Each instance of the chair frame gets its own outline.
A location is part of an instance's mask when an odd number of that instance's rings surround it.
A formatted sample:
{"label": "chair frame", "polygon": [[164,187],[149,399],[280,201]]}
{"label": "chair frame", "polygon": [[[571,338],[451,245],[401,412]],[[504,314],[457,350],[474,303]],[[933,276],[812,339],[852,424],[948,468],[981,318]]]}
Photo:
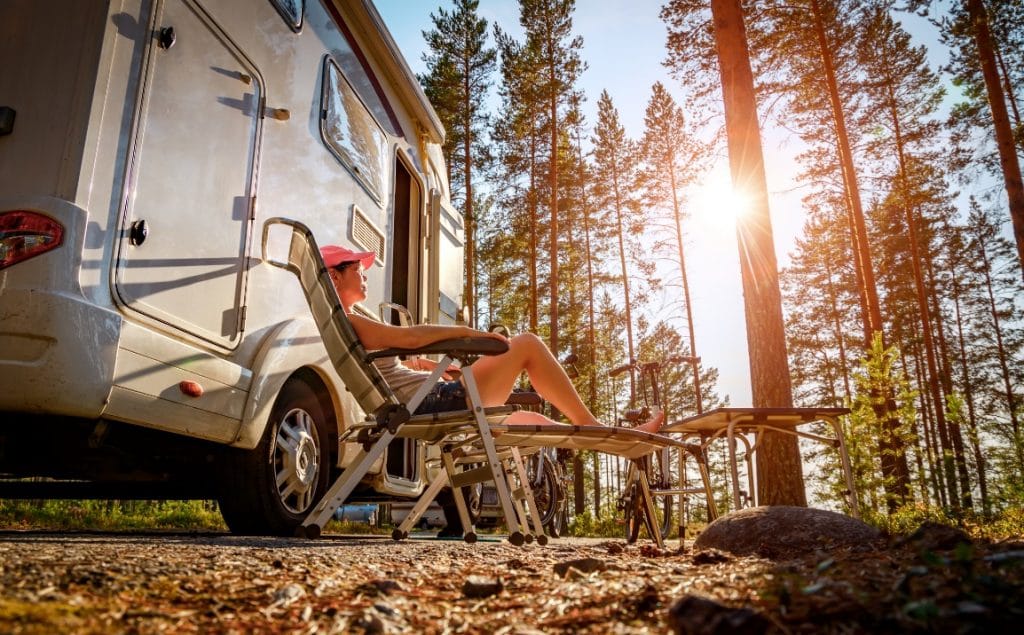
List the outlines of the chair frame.
{"label": "chair frame", "polygon": [[[519,545],[535,537],[540,544],[547,542],[523,463],[521,449],[543,445],[591,449],[636,459],[668,446],[688,450],[701,461],[700,449],[667,437],[623,428],[601,426],[537,425],[504,425],[503,420],[515,407],[483,408],[472,365],[481,355],[498,355],[508,350],[507,343],[491,338],[453,338],[416,349],[389,349],[368,353],[359,340],[341,304],[312,232],[303,223],[280,217],[265,220],[262,241],[263,262],[289,271],[297,276],[334,368],[367,416],[365,421],[349,426],[340,441],[353,440],[361,446],[356,456],[335,480],[295,532],[300,537],[317,538],[337,507],[342,505],[395,438],[410,438],[441,444],[443,469],[427,486],[395,538],[405,537],[410,527],[445,485],[453,487],[455,503],[467,532],[463,538],[471,542],[477,539],[459,488],[489,479],[494,482],[512,544]],[[406,405],[400,402],[372,362],[381,356],[442,355],[438,364]],[[412,415],[449,365],[458,361],[470,406],[468,411]],[[275,225],[290,228],[291,232],[286,260],[275,260],[268,256],[269,233]],[[653,516],[654,508],[649,487],[642,487],[646,511]],[[663,537],[655,530],[654,541],[663,548]],[[486,464],[481,468],[469,467],[474,461]],[[530,533],[528,517],[533,521],[535,535]],[[711,492],[710,482],[705,481],[706,491]]]}

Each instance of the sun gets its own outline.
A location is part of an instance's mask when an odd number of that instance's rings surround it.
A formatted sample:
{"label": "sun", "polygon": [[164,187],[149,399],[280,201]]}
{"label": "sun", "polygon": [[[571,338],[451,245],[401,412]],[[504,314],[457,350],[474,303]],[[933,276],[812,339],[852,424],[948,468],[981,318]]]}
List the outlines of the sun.
{"label": "sun", "polygon": [[715,235],[734,237],[737,220],[749,210],[749,199],[733,188],[727,169],[720,168],[710,172],[704,180],[696,186],[691,197],[690,212],[697,226],[704,232]]}

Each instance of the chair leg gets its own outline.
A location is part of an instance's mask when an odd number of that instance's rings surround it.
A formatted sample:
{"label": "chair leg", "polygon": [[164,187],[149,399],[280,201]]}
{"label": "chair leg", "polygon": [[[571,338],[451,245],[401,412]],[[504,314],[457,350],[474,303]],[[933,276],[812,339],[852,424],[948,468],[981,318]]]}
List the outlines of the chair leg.
{"label": "chair leg", "polygon": [[436,475],[427,488],[417,501],[414,506],[400,526],[393,531],[392,536],[393,540],[399,540],[407,538],[411,530],[426,511],[429,506],[436,498],[439,492],[449,480],[449,475],[443,471]]}
{"label": "chair leg", "polygon": [[492,475],[509,531],[509,541],[518,547],[525,542],[525,536],[520,527],[512,501],[509,486],[502,463],[498,457],[494,440],[484,414],[476,382],[471,366],[467,366],[462,369],[463,377],[470,399],[474,416],[476,420],[479,434]]}
{"label": "chair leg", "polygon": [[641,494],[645,511],[648,516],[649,522],[649,528],[656,544],[659,549],[664,548],[664,543],[656,513],[655,507],[651,493],[646,471],[642,469],[637,469],[639,480]]}
{"label": "chair leg", "polygon": [[534,531],[538,544],[543,545],[547,544],[548,539],[541,524],[541,517],[536,502],[522,458],[518,448],[513,446],[510,448],[514,467],[522,487],[522,491],[532,522]]}
{"label": "chair leg", "polygon": [[453,496],[456,507],[463,529],[463,537],[466,543],[475,543],[477,538],[474,527],[465,504],[465,500],[462,494],[462,487],[455,484],[456,468],[452,456],[450,452],[443,452],[442,458],[449,483],[452,483]]}
{"label": "chair leg", "polygon": [[383,432],[368,450],[360,450],[355,459],[343,472],[326,492],[319,502],[296,530],[296,535],[300,537],[313,538],[319,537],[322,529],[330,519],[337,508],[342,505],[371,467],[383,454],[389,444],[396,436],[388,432]]}

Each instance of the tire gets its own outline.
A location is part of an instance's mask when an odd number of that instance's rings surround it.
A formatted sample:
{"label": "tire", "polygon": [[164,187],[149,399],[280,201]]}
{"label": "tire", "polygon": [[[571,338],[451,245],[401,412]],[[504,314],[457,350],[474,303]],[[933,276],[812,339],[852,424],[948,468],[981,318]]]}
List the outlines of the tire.
{"label": "tire", "polygon": [[560,515],[566,502],[557,468],[550,459],[544,459],[542,472],[538,480],[536,473],[536,460],[529,461],[528,476],[540,516],[540,523],[552,537],[558,537],[559,533]]}
{"label": "tire", "polygon": [[631,544],[636,542],[639,537],[641,526],[645,524],[646,516],[639,494],[639,486],[634,483],[630,487],[626,497],[624,510],[625,524],[625,535],[627,543]]}
{"label": "tire", "polygon": [[225,457],[219,500],[222,515],[232,533],[247,535],[268,535],[291,536],[328,488],[330,473],[329,433],[327,419],[312,388],[302,380],[292,378],[284,385],[276,400],[263,436],[255,449],[248,451],[229,448]]}
{"label": "tire", "polygon": [[[654,462],[652,470],[652,489],[674,489],[670,475],[669,462],[671,457],[670,450],[665,449],[652,455]],[[654,501],[656,508],[660,507],[662,517],[661,534],[663,538],[668,538],[672,528],[674,501],[674,496],[657,496]]]}
{"label": "tire", "polygon": [[[641,527],[646,528],[649,537],[654,535],[652,521],[648,516],[644,507],[639,483],[632,483],[626,497],[624,510],[625,518],[625,529],[627,542],[632,544],[638,539]],[[670,534],[672,522],[673,500],[671,496],[656,496],[653,501],[656,509],[660,506],[662,514],[660,530],[663,539],[667,538]],[[642,460],[642,468],[648,471],[649,483],[652,479],[650,464],[650,458]]]}

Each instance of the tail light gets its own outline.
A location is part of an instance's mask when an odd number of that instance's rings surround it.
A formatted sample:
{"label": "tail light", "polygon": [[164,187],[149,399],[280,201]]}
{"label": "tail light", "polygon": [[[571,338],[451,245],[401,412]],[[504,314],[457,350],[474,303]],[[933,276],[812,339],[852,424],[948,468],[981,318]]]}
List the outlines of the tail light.
{"label": "tail light", "polygon": [[53,219],[40,213],[25,211],[0,212],[0,270],[56,248],[62,244],[64,229],[62,225]]}

